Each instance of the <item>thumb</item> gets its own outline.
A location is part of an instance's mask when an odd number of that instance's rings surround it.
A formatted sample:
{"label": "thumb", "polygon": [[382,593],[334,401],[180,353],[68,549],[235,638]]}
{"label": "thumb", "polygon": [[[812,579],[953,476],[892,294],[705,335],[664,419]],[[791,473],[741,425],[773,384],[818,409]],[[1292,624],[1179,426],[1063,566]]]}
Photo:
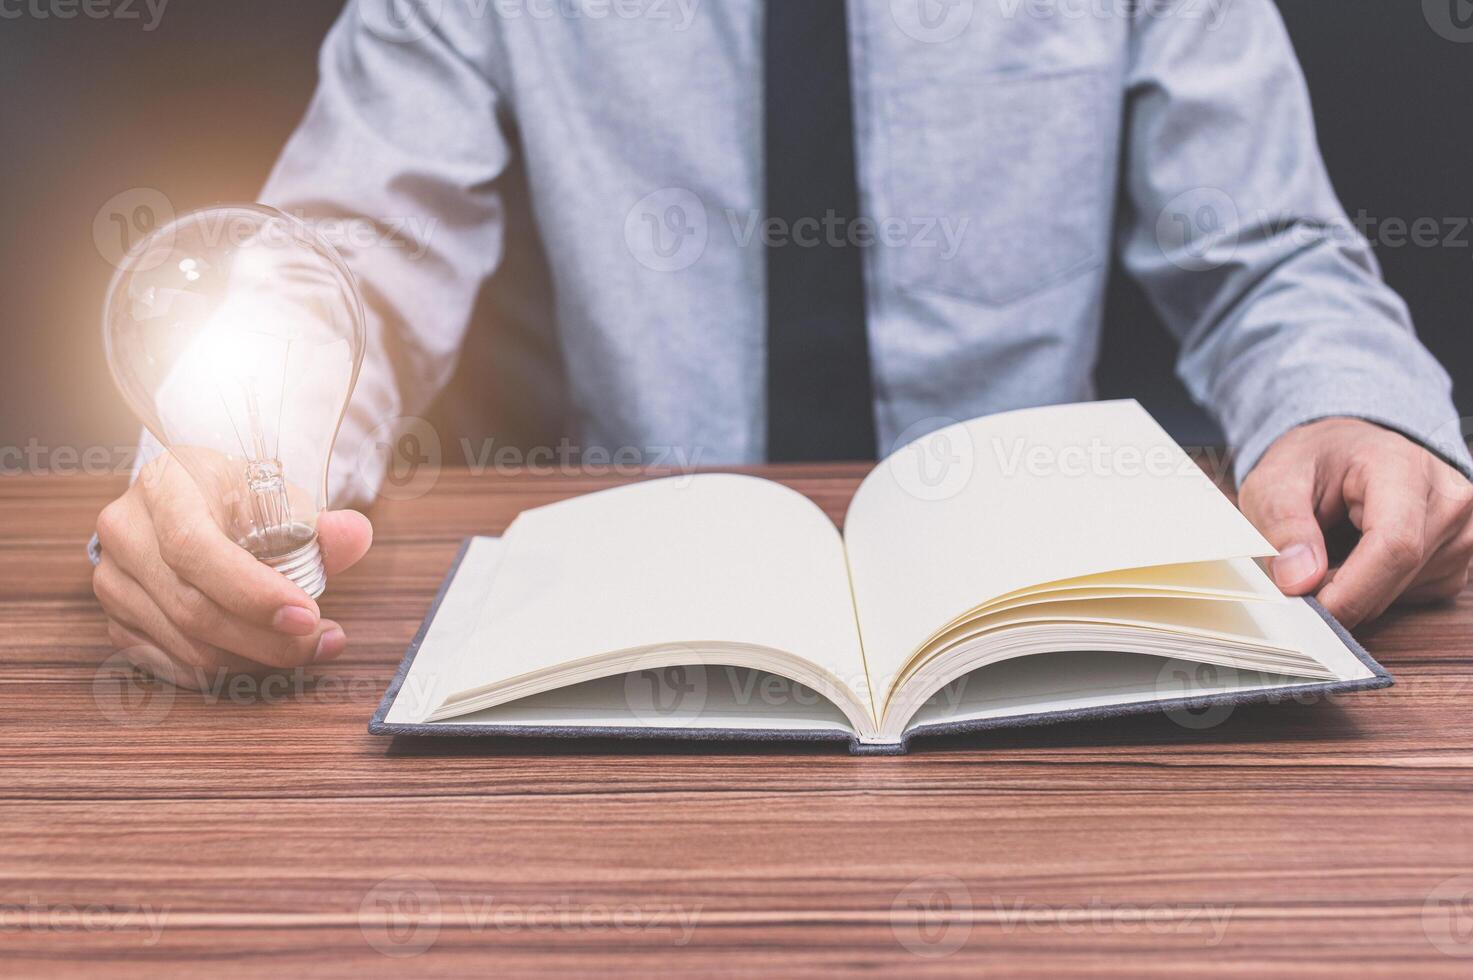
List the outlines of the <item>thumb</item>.
{"label": "thumb", "polygon": [[351,567],[361,559],[370,547],[373,536],[372,525],[366,516],[354,510],[323,511],[318,518],[317,530],[328,574],[335,575]]}
{"label": "thumb", "polygon": [[1260,474],[1256,469],[1244,483],[1240,497],[1240,506],[1245,514],[1279,553],[1269,564],[1269,571],[1276,585],[1287,595],[1296,596],[1313,592],[1325,577],[1328,567],[1327,552],[1323,534],[1315,515],[1313,473],[1307,467],[1297,474],[1271,470]]}

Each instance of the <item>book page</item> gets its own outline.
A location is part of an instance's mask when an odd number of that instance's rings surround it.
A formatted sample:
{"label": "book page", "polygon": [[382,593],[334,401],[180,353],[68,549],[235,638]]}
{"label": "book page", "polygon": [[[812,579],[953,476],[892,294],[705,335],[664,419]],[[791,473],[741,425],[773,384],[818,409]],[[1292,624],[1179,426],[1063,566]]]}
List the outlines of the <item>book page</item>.
{"label": "book page", "polygon": [[779,732],[832,735],[848,741],[853,735],[848,719],[832,702],[784,677],[746,668],[712,666],[691,668],[684,677],[686,694],[668,699],[668,688],[644,671],[601,678],[551,690],[433,724],[484,727],[489,735],[505,727],[642,730],[673,734],[710,729],[725,731],[739,730],[757,735]]}
{"label": "book page", "polygon": [[1128,591],[1167,595],[1198,596],[1247,601],[1281,601],[1284,595],[1252,558],[1237,558],[1218,561],[1124,569],[1032,586],[989,601],[986,608],[1009,603],[1020,603],[1073,591]]}
{"label": "book page", "polygon": [[502,551],[501,538],[477,537],[467,543],[463,556],[433,613],[433,618],[418,648],[415,658],[385,719],[388,724],[415,724],[423,722],[444,697],[446,687],[456,680],[462,653],[479,620],[484,600],[489,593]]}
{"label": "book page", "polygon": [[[971,672],[935,694],[914,715],[906,730],[958,723],[1053,714],[1191,697],[1204,699],[1222,695],[1281,688],[1284,702],[1294,701],[1294,688],[1318,686],[1322,681],[1215,665],[1203,667],[1185,660],[1121,652],[1093,651],[1085,652],[1054,652],[1012,659]],[[1222,705],[1206,718],[1223,718],[1232,710]],[[1176,717],[1202,717],[1202,707],[1194,715],[1184,711]],[[1190,683],[1198,677],[1215,683]]]}
{"label": "book page", "polygon": [[[1137,653],[1090,651],[1050,652],[1016,657],[982,667],[953,679],[930,695],[905,727],[909,729],[941,724],[1056,713],[1153,701],[1209,697],[1255,690],[1285,689],[1284,700],[1294,699],[1293,688],[1314,686],[1325,682],[1276,671],[1193,662],[1189,645],[1169,656],[1154,656]],[[1319,614],[1303,598],[1274,603],[1253,603],[1248,609],[1264,633],[1278,642],[1306,653],[1342,681],[1366,681],[1376,675],[1349,650]],[[1219,720],[1232,710],[1223,706],[1215,716]]]}
{"label": "book page", "polygon": [[845,536],[857,608],[876,701],[882,705],[889,686],[917,648],[978,605],[1018,590],[1084,576],[1139,569],[1130,579],[1139,585],[1152,567],[1271,555],[1274,550],[1156,422],[1133,400],[1020,410],[945,427],[903,448],[872,470],[855,495],[846,517]]}
{"label": "book page", "polygon": [[801,658],[856,692],[868,709],[869,698],[842,541],[832,521],[806,497],[782,485],[745,475],[703,474],[643,482],[524,511],[502,537],[500,565],[475,627],[465,642],[457,679],[449,696],[599,659],[619,652],[689,646],[693,663],[720,664],[719,649],[742,647],[781,651]]}

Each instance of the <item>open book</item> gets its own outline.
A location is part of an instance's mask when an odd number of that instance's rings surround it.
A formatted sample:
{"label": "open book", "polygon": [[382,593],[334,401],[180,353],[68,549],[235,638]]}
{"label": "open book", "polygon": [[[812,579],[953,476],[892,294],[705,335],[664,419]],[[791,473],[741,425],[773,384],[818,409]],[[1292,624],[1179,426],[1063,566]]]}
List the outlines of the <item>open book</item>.
{"label": "open book", "polygon": [[848,739],[857,751],[901,752],[911,735],[1165,708],[1187,710],[1215,701],[1263,700],[1304,688],[1340,691],[1386,686],[1392,681],[1321,609],[1304,599],[1284,599],[1255,560],[1275,551],[1137,402],[1120,401],[1021,410],[952,425],[920,438],[877,466],[856,490],[840,532],[815,503],[783,485],[749,476],[711,473],[640,482],[522,512],[500,538],[469,539],[369,729],[380,734],[569,734]]}

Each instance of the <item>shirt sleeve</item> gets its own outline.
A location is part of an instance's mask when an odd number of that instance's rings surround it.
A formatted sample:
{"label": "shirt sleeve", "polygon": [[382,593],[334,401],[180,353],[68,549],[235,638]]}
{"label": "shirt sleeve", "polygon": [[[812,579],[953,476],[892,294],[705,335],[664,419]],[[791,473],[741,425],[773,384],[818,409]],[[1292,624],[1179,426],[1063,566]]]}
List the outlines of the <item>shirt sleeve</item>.
{"label": "shirt sleeve", "polygon": [[1373,251],[1337,201],[1319,151],[1306,85],[1282,21],[1271,0],[1238,0],[1203,18],[1149,10],[1137,16],[1128,84],[1120,255],[1182,347],[1177,370],[1193,397],[1215,415],[1235,453],[1235,475],[1240,483],[1273,441],[1296,425],[1331,416],[1351,416],[1383,425],[1419,442],[1473,478],[1447,374],[1415,336],[1407,306],[1382,280]]}
{"label": "shirt sleeve", "polygon": [[500,262],[503,246],[503,205],[495,183],[510,161],[502,100],[486,73],[495,33],[454,6],[433,4],[385,4],[352,0],[320,49],[320,82],[305,117],[284,150],[262,194],[262,201],[308,221],[338,247],[358,280],[365,302],[368,347],[329,469],[329,494],[334,506],[371,501],[380,483],[393,433],[425,409],[450,378],[479,290]]}

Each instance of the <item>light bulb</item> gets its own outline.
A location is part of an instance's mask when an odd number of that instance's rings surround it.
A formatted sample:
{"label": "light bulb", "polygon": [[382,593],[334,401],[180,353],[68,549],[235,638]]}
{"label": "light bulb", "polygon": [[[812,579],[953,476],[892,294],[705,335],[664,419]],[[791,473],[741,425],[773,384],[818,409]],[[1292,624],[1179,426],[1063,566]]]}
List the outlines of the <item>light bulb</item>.
{"label": "light bulb", "polygon": [[361,299],[352,274],[334,248],[300,220],[261,205],[229,205],[189,212],[138,242],[122,262],[109,287],[102,321],[107,360],[122,394],[145,425],[192,477],[223,531],[262,562],[277,569],[315,598],[326,588],[326,574],[316,534],[317,517],[327,504],[327,469],[334,442],[361,364],[365,334]]}

